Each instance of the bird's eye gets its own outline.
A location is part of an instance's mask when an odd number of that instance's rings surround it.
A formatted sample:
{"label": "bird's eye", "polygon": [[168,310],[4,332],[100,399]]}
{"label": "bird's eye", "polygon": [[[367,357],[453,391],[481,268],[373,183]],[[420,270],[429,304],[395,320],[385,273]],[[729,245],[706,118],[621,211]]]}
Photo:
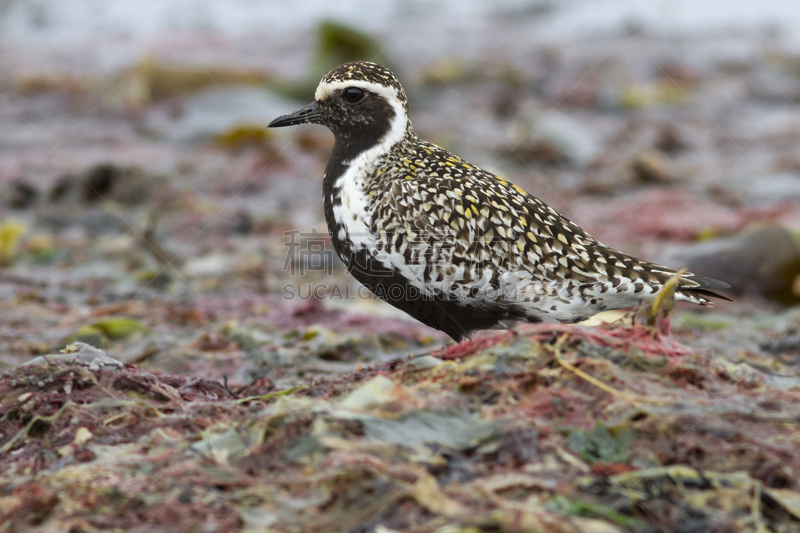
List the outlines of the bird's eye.
{"label": "bird's eye", "polygon": [[355,103],[361,100],[364,96],[365,92],[361,89],[357,87],[349,87],[344,90],[343,96],[346,101],[350,103]]}

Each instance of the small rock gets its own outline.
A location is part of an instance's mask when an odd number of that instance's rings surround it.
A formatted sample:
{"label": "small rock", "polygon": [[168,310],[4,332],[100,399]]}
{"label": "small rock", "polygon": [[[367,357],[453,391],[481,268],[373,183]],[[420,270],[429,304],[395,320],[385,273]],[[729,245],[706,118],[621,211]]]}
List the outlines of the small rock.
{"label": "small rock", "polygon": [[[89,203],[102,199],[115,201],[125,205],[139,205],[154,196],[163,197],[169,194],[165,187],[166,179],[146,174],[141,168],[134,166],[121,166],[111,163],[102,163],[88,169],[81,178],[77,178],[81,183],[82,198]],[[55,186],[65,188],[64,196],[68,195],[68,189],[71,185],[69,177],[65,175]],[[51,198],[61,198],[62,194],[54,189],[51,193]]]}
{"label": "small rock", "polygon": [[682,246],[673,250],[660,259],[662,263],[676,267],[685,267],[697,274],[716,278],[729,283],[733,294],[751,296],[756,295],[788,305],[800,302],[800,249],[793,235],[783,227],[769,226],[737,237],[713,240]]}
{"label": "small rock", "polygon": [[23,180],[19,180],[11,184],[11,188],[7,195],[6,201],[10,207],[17,209],[23,209],[31,206],[36,200],[38,196],[38,190],[34,186],[24,182]]}
{"label": "small rock", "polygon": [[675,126],[669,124],[662,127],[658,132],[654,146],[662,152],[669,154],[675,154],[687,149],[687,144],[686,143]]}
{"label": "small rock", "polygon": [[78,190],[78,183],[80,179],[74,175],[70,174],[64,174],[58,178],[49,192],[48,197],[49,201],[53,203],[59,203],[72,196],[74,191]]}
{"label": "small rock", "polygon": [[121,173],[119,168],[112,164],[105,163],[97,165],[89,169],[85,174],[82,185],[84,200],[91,202],[106,197],[111,190],[115,180]]}
{"label": "small rock", "polygon": [[237,234],[246,235],[252,231],[254,224],[252,215],[247,210],[240,210],[233,215],[231,222],[231,231]]}
{"label": "small rock", "polygon": [[631,168],[638,181],[645,183],[669,183],[674,181],[675,177],[661,152],[654,150],[649,150],[634,158],[631,164]]}

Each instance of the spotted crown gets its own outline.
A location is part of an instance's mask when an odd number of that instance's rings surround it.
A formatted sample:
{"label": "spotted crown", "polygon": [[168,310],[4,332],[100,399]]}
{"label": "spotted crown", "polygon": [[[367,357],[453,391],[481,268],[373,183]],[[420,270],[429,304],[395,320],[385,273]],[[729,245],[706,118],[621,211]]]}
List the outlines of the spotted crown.
{"label": "spotted crown", "polygon": [[394,88],[407,114],[408,112],[408,102],[403,88],[398,80],[395,76],[388,68],[376,63],[364,61],[346,63],[341,65],[327,73],[322,79],[322,83],[331,83],[351,80],[356,81],[365,81],[375,83],[384,86]]}

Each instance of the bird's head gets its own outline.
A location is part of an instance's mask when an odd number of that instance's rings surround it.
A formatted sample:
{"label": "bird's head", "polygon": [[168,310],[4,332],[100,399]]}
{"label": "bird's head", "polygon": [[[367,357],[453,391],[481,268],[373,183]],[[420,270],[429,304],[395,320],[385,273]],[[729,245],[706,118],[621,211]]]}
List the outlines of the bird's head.
{"label": "bird's head", "polygon": [[390,70],[376,63],[362,61],[343,64],[329,72],[322,78],[316,90],[313,103],[292,113],[277,118],[270,123],[268,127],[281,127],[307,123],[324,125],[334,133],[337,143],[368,148],[377,145],[382,145],[388,148],[400,141],[411,132],[406,95],[398,80]]}

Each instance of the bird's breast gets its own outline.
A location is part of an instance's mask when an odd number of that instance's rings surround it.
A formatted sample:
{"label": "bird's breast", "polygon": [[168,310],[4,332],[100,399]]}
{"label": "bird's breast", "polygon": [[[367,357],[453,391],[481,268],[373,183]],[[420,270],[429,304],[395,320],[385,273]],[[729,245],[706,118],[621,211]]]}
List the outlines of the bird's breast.
{"label": "bird's breast", "polygon": [[345,260],[344,255],[348,252],[355,252],[364,248],[371,249],[374,245],[374,237],[370,229],[372,218],[370,202],[366,186],[367,170],[359,161],[354,161],[340,176],[334,179],[330,188],[325,191],[326,217],[330,233],[340,257]]}

